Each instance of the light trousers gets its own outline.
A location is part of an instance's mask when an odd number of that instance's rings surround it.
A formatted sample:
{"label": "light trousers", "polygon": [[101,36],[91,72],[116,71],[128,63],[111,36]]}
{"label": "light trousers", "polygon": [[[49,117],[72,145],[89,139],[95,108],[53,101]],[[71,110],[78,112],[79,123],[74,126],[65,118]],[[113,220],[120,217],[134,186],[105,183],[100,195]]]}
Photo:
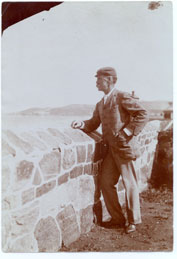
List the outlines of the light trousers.
{"label": "light trousers", "polygon": [[127,215],[129,225],[130,224],[140,224],[141,222],[140,202],[139,197],[139,192],[137,178],[133,160],[125,160],[119,157],[118,153],[113,150],[110,146],[108,153],[103,162],[102,168],[102,172],[100,176],[100,185],[101,189],[104,199],[106,207],[113,220],[120,222],[125,219],[123,214],[121,206],[119,202],[117,190],[115,186],[118,182],[120,175],[122,176],[122,179],[125,190],[125,196]]}

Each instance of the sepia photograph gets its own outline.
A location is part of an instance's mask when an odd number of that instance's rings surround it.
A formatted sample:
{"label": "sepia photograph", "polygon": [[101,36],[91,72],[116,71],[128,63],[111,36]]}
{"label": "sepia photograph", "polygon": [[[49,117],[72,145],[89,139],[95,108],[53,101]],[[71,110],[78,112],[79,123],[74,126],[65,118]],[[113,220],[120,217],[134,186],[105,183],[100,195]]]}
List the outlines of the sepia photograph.
{"label": "sepia photograph", "polygon": [[53,253],[62,254],[84,252],[103,252],[146,252],[150,256],[155,252],[166,252],[166,256],[170,256],[174,251],[174,238],[173,191],[174,187],[173,172],[173,21],[173,1],[70,1],[56,2],[48,1],[38,2],[19,1],[1,3],[1,116],[1,251],[6,254],[23,253]]}

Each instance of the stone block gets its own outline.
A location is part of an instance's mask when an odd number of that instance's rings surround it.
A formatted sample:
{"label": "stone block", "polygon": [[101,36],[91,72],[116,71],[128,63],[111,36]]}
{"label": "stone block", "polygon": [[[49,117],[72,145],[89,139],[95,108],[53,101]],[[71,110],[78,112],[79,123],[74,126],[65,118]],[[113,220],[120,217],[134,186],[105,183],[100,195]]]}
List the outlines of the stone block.
{"label": "stone block", "polygon": [[65,174],[59,177],[58,180],[58,185],[60,185],[67,182],[69,177],[69,173],[65,173]]}
{"label": "stone block", "polygon": [[92,164],[87,164],[85,165],[84,166],[84,174],[92,175]]}
{"label": "stone block", "polygon": [[145,150],[145,147],[143,147],[140,149],[141,153],[142,154],[143,154]]}
{"label": "stone block", "polygon": [[138,138],[138,142],[140,142],[141,138],[141,133],[140,136]]}
{"label": "stone block", "polygon": [[52,190],[56,185],[56,180],[53,180],[49,182],[42,185],[43,186],[37,187],[36,192],[36,197],[39,197]]}
{"label": "stone block", "polygon": [[52,136],[57,138],[59,143],[66,145],[70,145],[72,142],[72,140],[67,136],[58,130],[53,128],[48,128],[48,131]]}
{"label": "stone block", "polygon": [[147,164],[140,169],[141,171],[141,179],[147,179],[147,177],[149,173],[149,169],[147,165]]}
{"label": "stone block", "polygon": [[36,239],[35,239],[33,234],[28,234],[30,235],[25,235],[24,237],[17,239],[9,245],[9,247],[8,251],[5,252],[18,253],[33,253],[38,252],[38,248]]}
{"label": "stone block", "polygon": [[21,149],[21,151],[22,149],[24,153],[27,154],[31,153],[33,150],[32,146],[28,143],[29,142],[24,141],[11,131],[10,130],[6,130],[5,133],[9,141],[15,146]]}
{"label": "stone block", "polygon": [[26,203],[31,201],[34,200],[35,196],[34,190],[36,189],[33,188],[31,188],[22,192],[22,203],[23,205],[26,204]]}
{"label": "stone block", "polygon": [[140,168],[142,164],[141,163],[142,158],[140,157],[135,160],[137,161],[134,161],[135,166],[136,170],[136,171]]}
{"label": "stone block", "polygon": [[92,205],[88,206],[88,207],[81,210],[80,213],[80,222],[81,234],[82,234],[86,233],[90,231],[93,225],[93,205]]}
{"label": "stone block", "polygon": [[61,143],[60,143],[58,139],[51,136],[51,134],[49,134],[43,131],[37,131],[37,134],[40,139],[48,146],[52,148],[58,148]]}
{"label": "stone block", "polygon": [[87,162],[91,162],[93,159],[93,145],[92,144],[88,144],[87,155]]}
{"label": "stone block", "polygon": [[140,145],[143,146],[144,146],[145,141],[143,140],[141,140]]}
{"label": "stone block", "polygon": [[151,140],[150,139],[146,139],[145,141],[145,145],[147,145],[151,143]]}
{"label": "stone block", "polygon": [[55,177],[60,173],[61,167],[61,153],[59,152],[54,151],[50,153],[44,155],[42,159],[39,163],[39,165],[40,167],[45,180]]}
{"label": "stone block", "polygon": [[65,185],[67,189],[66,194],[64,197],[66,197],[66,195],[67,195],[69,203],[73,204],[73,205],[76,210],[80,210],[80,199],[82,198],[81,193],[79,187],[79,179],[83,176],[81,176],[77,178],[73,178],[71,182],[71,180],[66,184],[62,186],[65,187]]}
{"label": "stone block", "polygon": [[149,163],[151,159],[151,154],[149,153],[148,152],[147,163]]}
{"label": "stone block", "polygon": [[152,144],[145,146],[149,148],[148,149],[149,153],[153,151],[155,152],[156,150],[156,142],[155,144],[153,140],[151,143]]}
{"label": "stone block", "polygon": [[75,154],[73,150],[74,149],[66,149],[64,150],[63,163],[63,169],[66,170],[72,167],[75,163]]}
{"label": "stone block", "polygon": [[[142,161],[142,165],[146,165],[147,164],[147,160],[148,154],[150,152],[144,152],[141,157]],[[142,167],[142,166],[141,165],[141,167]]]}
{"label": "stone block", "polygon": [[2,248],[3,252],[6,252],[7,242],[11,234],[11,218],[9,214],[7,213],[2,212],[1,215],[1,229],[2,233],[1,231],[2,235],[1,234],[2,242]]}
{"label": "stone block", "polygon": [[144,185],[147,185],[147,175],[141,173],[140,176],[139,186],[139,190],[142,191],[144,189]]}
{"label": "stone block", "polygon": [[76,146],[77,156],[77,163],[80,163],[85,162],[86,158],[86,147],[84,146],[78,145],[80,146]]}
{"label": "stone block", "polygon": [[28,234],[34,227],[36,223],[39,216],[39,211],[38,202],[34,202],[33,204],[26,208],[21,209],[17,211],[11,213],[11,223],[12,227],[11,232],[11,237],[14,238],[19,237],[25,234]]}
{"label": "stone block", "polygon": [[146,139],[147,138],[147,134],[143,134],[145,135],[141,135],[142,140],[143,139]]}
{"label": "stone block", "polygon": [[61,234],[55,221],[53,217],[49,216],[48,217],[44,219],[40,219],[36,226],[34,233],[34,235],[37,241],[38,245],[39,252],[58,252],[61,247],[62,240],[61,239]]}
{"label": "stone block", "polygon": [[36,185],[40,185],[42,181],[42,178],[38,169],[36,169],[33,180],[33,183],[31,184]]}
{"label": "stone block", "polygon": [[17,195],[12,194],[7,196],[2,200],[2,209],[5,210],[9,210],[16,209],[20,204],[20,197]]}
{"label": "stone block", "polygon": [[86,175],[81,175],[80,177],[76,178],[75,178],[71,181],[69,181],[67,185],[66,194],[68,198],[68,201],[73,204],[74,208],[78,211],[82,208],[84,208],[88,206],[89,205],[94,203],[94,198],[95,186],[94,182],[93,177]]}
{"label": "stone block", "polygon": [[141,158],[141,168],[143,166],[144,162],[143,158],[142,160]]}
{"label": "stone block", "polygon": [[92,139],[86,135],[83,131],[76,129],[69,128],[64,130],[64,134],[65,134],[70,137],[73,141],[77,143],[78,142],[82,142],[91,141]]}
{"label": "stone block", "polygon": [[34,167],[33,163],[25,160],[24,160],[20,162],[17,167],[16,170],[15,177],[16,175],[16,181],[20,181],[27,180],[31,178],[33,169]]}
{"label": "stone block", "polygon": [[72,169],[70,173],[70,178],[72,178],[70,179],[75,178],[79,176],[82,175],[83,171],[83,166],[81,165],[79,166],[78,166]]}
{"label": "stone block", "polygon": [[59,212],[56,218],[57,221],[61,229],[62,233],[62,240],[65,246],[69,246],[70,244],[78,239],[80,235],[79,228],[77,221],[76,214],[74,209],[72,205],[68,205],[63,211]]}
{"label": "stone block", "polygon": [[2,193],[6,192],[8,189],[10,185],[10,178],[11,172],[9,166],[4,164],[2,166],[2,176],[1,181],[2,179],[2,186],[1,184],[2,188]]}
{"label": "stone block", "polygon": [[[32,145],[34,147],[38,149],[44,151],[42,150],[46,150],[47,146],[41,141],[36,137],[32,135],[32,132],[31,134],[27,132],[23,132],[20,136],[26,141]],[[35,135],[34,132],[33,134]]]}
{"label": "stone block", "polygon": [[16,152],[15,149],[12,148],[7,142],[2,139],[2,156],[5,156],[10,154],[11,155],[14,157],[16,156]]}
{"label": "stone block", "polygon": [[87,176],[82,176],[78,178],[79,182],[79,185],[77,191],[78,192],[77,197],[77,201],[74,201],[74,206],[75,210],[77,208],[79,209],[87,207],[89,205],[94,203],[94,200],[95,186],[93,177]]}
{"label": "stone block", "polygon": [[[69,190],[70,182],[65,182],[67,183],[56,186],[56,188],[51,190],[51,191],[40,197],[40,213],[41,217],[46,217],[46,215],[49,215],[55,218],[59,211],[59,210],[63,209],[66,205],[70,203],[69,194],[68,195]],[[75,194],[76,193],[71,194],[74,196]],[[76,189],[73,190],[76,192]]]}
{"label": "stone block", "polygon": [[33,163],[25,160],[23,160],[17,165],[14,176],[13,190],[16,191],[21,189],[26,185],[29,183],[31,183],[32,174],[34,166]]}

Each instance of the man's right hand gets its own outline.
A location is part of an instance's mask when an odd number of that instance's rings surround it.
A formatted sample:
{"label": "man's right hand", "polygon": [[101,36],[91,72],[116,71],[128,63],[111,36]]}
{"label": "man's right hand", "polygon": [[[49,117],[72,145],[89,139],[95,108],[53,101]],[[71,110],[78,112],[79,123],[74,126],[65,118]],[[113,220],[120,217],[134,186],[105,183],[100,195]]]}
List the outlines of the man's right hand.
{"label": "man's right hand", "polygon": [[75,129],[82,129],[84,126],[84,122],[82,121],[75,121],[77,120],[73,121],[71,124],[71,127]]}

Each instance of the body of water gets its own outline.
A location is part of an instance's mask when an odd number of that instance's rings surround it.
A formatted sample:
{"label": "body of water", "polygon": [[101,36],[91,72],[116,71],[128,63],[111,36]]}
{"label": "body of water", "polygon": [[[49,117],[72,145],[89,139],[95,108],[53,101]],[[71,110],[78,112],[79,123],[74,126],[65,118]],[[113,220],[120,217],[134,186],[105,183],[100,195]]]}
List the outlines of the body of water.
{"label": "body of water", "polygon": [[55,128],[59,128],[57,129],[70,127],[71,124],[73,120],[82,120],[90,118],[87,116],[60,116],[27,116],[13,115],[15,116],[9,115],[3,115],[1,120],[2,124],[2,130],[8,129],[13,130],[20,132],[24,131],[40,129]]}

